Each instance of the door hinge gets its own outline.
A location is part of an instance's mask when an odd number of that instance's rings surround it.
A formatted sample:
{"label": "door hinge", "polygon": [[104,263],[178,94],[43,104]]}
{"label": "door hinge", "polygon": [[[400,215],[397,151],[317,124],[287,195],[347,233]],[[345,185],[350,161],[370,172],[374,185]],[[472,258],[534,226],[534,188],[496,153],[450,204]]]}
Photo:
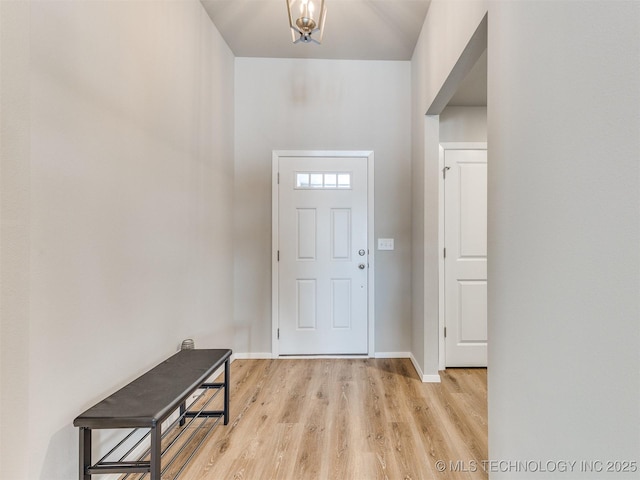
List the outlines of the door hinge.
{"label": "door hinge", "polygon": [[446,258],[446,246],[443,250],[443,258]]}
{"label": "door hinge", "polygon": [[443,179],[443,180],[446,179],[446,174],[447,170],[451,169],[449,168],[451,167],[446,166],[442,169]]}
{"label": "door hinge", "polygon": [[279,263],[279,255],[280,257],[279,253],[279,249],[277,252],[277,260]]}
{"label": "door hinge", "polygon": [[277,176],[277,184],[281,183],[280,182],[280,175],[278,171]]}
{"label": "door hinge", "polygon": [[445,326],[444,328],[444,335],[445,339],[447,335],[447,330]]}
{"label": "door hinge", "polygon": [[280,337],[280,330],[278,327],[277,332],[277,339],[281,338]]}

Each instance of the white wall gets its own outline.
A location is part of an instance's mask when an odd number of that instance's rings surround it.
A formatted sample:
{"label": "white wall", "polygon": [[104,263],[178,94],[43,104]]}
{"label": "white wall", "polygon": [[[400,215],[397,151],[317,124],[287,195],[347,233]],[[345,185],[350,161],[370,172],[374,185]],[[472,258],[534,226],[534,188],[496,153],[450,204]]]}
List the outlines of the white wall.
{"label": "white wall", "polygon": [[[640,2],[570,1],[564,2],[496,2],[489,10],[489,272],[489,449],[492,459],[640,461]],[[640,478],[640,473],[578,472],[520,475],[519,478]],[[514,478],[513,474],[505,473],[491,478]]]}
{"label": "white wall", "polygon": [[[490,472],[490,478],[638,478],[638,473],[581,472],[580,461],[640,461],[640,170],[640,5],[636,2],[500,2],[488,2],[489,67],[488,142],[491,165],[489,179],[489,458],[496,461],[577,461],[574,472],[525,473],[512,470]],[[456,55],[433,53],[435,45],[457,45],[458,56],[482,18],[482,2],[443,2],[433,0],[412,65],[414,72],[414,132],[420,132],[421,112],[426,112],[453,67]],[[414,166],[424,160],[425,178],[414,204],[414,213],[425,217],[425,272],[437,271],[428,256],[434,242],[428,224],[436,211],[431,208],[433,159],[431,139],[413,135]],[[429,367],[431,319],[429,304],[435,294],[425,280],[425,363]],[[416,210],[424,200],[424,211]]]}
{"label": "white wall", "polygon": [[487,142],[487,108],[474,106],[470,107],[458,106],[447,106],[439,116],[439,122],[440,142]]}
{"label": "white wall", "polygon": [[235,312],[240,335],[249,337],[238,351],[257,353],[271,353],[271,154],[273,149],[371,150],[375,151],[375,236],[395,238],[395,251],[376,253],[376,327],[375,352],[407,352],[410,348],[411,243],[410,230],[410,190],[406,187],[410,179],[410,128],[409,119],[410,97],[410,62],[340,61],[236,58],[236,181],[235,185],[236,221],[234,238],[236,251],[235,276]]}
{"label": "white wall", "polygon": [[29,283],[28,279],[29,263],[29,141],[29,32],[28,28],[29,6],[26,2],[0,2],[0,352],[0,478],[24,478],[28,459],[28,427],[25,406],[29,391],[28,363],[29,359]]}
{"label": "white wall", "polygon": [[2,2],[2,239],[2,427],[1,479],[65,479],[77,477],[78,435],[71,421],[82,411],[177,350],[183,338],[193,337],[199,347],[231,346],[234,337],[232,295],[233,57],[198,1],[181,2]]}

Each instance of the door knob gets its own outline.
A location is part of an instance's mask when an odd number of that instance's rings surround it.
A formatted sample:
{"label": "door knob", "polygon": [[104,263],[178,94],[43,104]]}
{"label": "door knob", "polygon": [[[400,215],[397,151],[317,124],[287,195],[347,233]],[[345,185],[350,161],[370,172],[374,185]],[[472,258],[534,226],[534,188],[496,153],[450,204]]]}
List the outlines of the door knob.
{"label": "door knob", "polygon": [[358,268],[362,270],[363,269],[365,269],[365,264],[362,264],[362,263],[358,265]]}

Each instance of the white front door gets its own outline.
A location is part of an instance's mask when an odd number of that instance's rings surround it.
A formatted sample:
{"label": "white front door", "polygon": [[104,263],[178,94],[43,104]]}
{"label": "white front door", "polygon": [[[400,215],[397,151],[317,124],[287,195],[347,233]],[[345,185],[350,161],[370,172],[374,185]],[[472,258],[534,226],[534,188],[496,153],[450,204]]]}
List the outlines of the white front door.
{"label": "white front door", "polygon": [[445,149],[444,154],[445,176],[444,187],[445,191],[444,236],[446,252],[445,263],[445,362],[447,367],[487,366],[487,154],[486,150],[465,150]]}
{"label": "white front door", "polygon": [[278,313],[279,329],[278,350],[280,355],[339,354],[366,354],[368,350],[368,287],[367,188],[367,158],[303,157],[279,157],[278,210]]}

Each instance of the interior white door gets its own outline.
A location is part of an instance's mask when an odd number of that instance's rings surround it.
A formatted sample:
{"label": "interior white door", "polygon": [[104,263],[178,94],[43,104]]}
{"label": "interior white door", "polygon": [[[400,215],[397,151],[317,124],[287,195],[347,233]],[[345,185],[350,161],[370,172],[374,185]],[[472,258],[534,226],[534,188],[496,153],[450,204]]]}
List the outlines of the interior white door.
{"label": "interior white door", "polygon": [[444,223],[446,256],[445,262],[445,362],[447,367],[487,366],[487,154],[486,150],[455,150],[447,149],[444,154],[445,166],[445,204]]}
{"label": "interior white door", "polygon": [[368,345],[368,302],[367,199],[367,158],[279,157],[278,212],[278,286],[279,354],[285,355],[334,354],[366,354]]}

